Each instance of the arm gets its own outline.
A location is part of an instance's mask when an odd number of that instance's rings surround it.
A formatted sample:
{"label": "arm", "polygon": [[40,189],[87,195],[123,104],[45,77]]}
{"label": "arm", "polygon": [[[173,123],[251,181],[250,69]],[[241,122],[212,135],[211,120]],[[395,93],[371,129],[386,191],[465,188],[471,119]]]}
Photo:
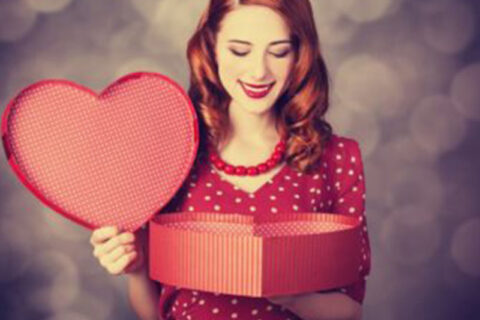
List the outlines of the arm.
{"label": "arm", "polygon": [[333,202],[330,211],[334,213],[342,214],[357,217],[360,221],[360,233],[361,249],[358,253],[361,263],[359,267],[358,277],[357,281],[341,288],[335,288],[357,302],[362,304],[365,296],[366,288],[366,278],[370,272],[371,266],[371,254],[368,231],[367,230],[367,219],[365,214],[366,202],[366,188],[363,161],[359,143],[352,139],[342,139],[343,145],[338,152],[342,157],[333,159],[332,163],[336,164],[330,170],[342,169],[342,173],[332,172],[329,174],[336,176],[335,181],[339,181],[333,185]]}
{"label": "arm", "polygon": [[[324,290],[296,296],[289,296],[271,299],[275,303],[279,303],[306,320],[341,319],[361,319],[361,304],[364,298],[366,285],[365,277],[370,273],[370,250],[365,213],[365,185],[363,164],[360,149],[358,143],[351,139],[343,140],[343,146],[338,148],[338,153],[341,157],[332,159],[333,166],[329,175],[335,177],[331,186],[333,190],[333,200],[330,212],[356,216],[362,221],[360,227],[362,247],[360,254],[362,263],[359,269],[359,280],[345,287],[332,290]],[[341,174],[335,172],[335,168],[342,168]]]}
{"label": "arm", "polygon": [[141,320],[155,320],[159,319],[158,312],[159,289],[157,283],[150,279],[148,269],[148,227],[145,229],[140,229],[135,235],[139,245],[139,251],[144,256],[142,265],[137,269],[131,272],[127,273],[128,280],[128,295],[131,306]]}
{"label": "arm", "polygon": [[290,299],[281,304],[305,320],[361,320],[362,316],[362,309],[361,304],[349,297],[349,296],[339,292],[334,292],[330,293],[310,293],[298,295],[291,299]]}
{"label": "arm", "polygon": [[148,229],[141,229],[134,233],[130,232],[121,232],[116,226],[106,226],[94,230],[90,238],[90,242],[94,248],[93,254],[98,260],[101,266],[105,268],[111,275],[127,275],[128,279],[128,296],[133,309],[142,320],[157,320],[157,302],[159,295],[156,283],[149,278],[148,265]]}
{"label": "arm", "polygon": [[146,268],[135,273],[128,274],[128,295],[130,303],[136,314],[138,315],[139,319],[146,320],[158,320],[158,314],[157,307],[159,296],[158,288],[154,281],[149,278]]}

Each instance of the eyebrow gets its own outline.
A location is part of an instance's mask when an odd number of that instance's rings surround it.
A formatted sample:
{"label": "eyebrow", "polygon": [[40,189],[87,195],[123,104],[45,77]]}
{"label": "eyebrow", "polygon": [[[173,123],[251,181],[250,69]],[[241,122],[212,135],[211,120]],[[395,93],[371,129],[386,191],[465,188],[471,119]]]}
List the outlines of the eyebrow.
{"label": "eyebrow", "polygon": [[[274,41],[269,44],[271,45],[275,45],[285,43],[290,43],[288,44],[294,43],[290,40],[277,40],[279,41]],[[247,41],[233,39],[228,41],[230,43],[237,43],[251,45],[253,44]]]}

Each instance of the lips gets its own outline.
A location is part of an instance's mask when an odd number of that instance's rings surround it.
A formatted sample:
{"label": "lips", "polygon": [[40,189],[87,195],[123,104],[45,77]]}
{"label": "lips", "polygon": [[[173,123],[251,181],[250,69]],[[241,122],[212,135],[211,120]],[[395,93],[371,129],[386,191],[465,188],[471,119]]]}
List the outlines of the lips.
{"label": "lips", "polygon": [[239,81],[245,93],[250,97],[256,99],[262,98],[266,96],[271,90],[272,87],[274,86],[275,82],[273,82],[269,84],[260,85],[254,84],[248,84],[241,81]]}

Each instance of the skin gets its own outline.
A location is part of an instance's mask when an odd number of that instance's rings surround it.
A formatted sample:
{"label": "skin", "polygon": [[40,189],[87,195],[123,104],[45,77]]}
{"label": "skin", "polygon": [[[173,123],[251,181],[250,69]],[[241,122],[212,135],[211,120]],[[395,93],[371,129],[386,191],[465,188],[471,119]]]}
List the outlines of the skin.
{"label": "skin", "polygon": [[139,240],[134,233],[128,232],[121,232],[116,226],[108,226],[106,227],[98,228],[92,232],[90,239],[90,243],[93,247],[93,254],[98,260],[101,266],[105,268],[110,274],[115,275],[132,272],[143,266],[144,258],[144,254]]}
{"label": "skin", "polygon": [[[216,52],[216,57],[219,69],[219,76],[223,86],[232,99],[230,106],[232,113],[260,119],[265,120],[265,125],[270,124],[266,119],[270,119],[271,108],[286,86],[287,82],[294,60],[294,54],[292,45],[290,41],[290,32],[282,17],[267,7],[251,5],[244,5],[231,12],[223,19],[220,31],[217,35]],[[261,99],[252,99],[244,93],[239,81],[254,84],[264,84],[276,82],[269,95]]]}
{"label": "skin", "polygon": [[[290,31],[281,16],[267,7],[254,5],[240,5],[237,9],[227,14],[222,21],[215,48],[219,77],[224,88],[231,97],[231,101],[228,108],[228,114],[230,121],[229,135],[217,152],[226,161],[231,164],[249,166],[259,164],[269,158],[280,138],[275,128],[275,119],[272,109],[276,101],[288,85],[289,78],[294,62],[295,54],[290,35]],[[254,177],[244,176],[229,176],[220,171],[218,173],[224,178],[241,189],[250,192],[254,192],[280,170],[279,166],[268,172]],[[260,99],[253,99],[246,94],[240,83],[259,84],[275,83],[268,95]]]}

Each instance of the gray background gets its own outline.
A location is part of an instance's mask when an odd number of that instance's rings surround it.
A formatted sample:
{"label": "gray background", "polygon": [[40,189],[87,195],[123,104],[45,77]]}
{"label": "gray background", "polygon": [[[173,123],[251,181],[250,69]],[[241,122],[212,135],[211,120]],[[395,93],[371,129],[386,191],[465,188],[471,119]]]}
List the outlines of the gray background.
{"label": "gray background", "polygon": [[[364,318],[385,320],[406,319],[479,319],[478,294],[480,271],[479,165],[480,75],[479,23],[480,1],[473,0],[312,0],[321,43],[332,81],[332,105],[327,117],[337,133],[353,137],[360,142],[366,172],[367,194],[367,217],[373,257],[364,306]],[[23,0],[0,0],[0,101],[3,109],[22,87],[44,78],[68,78],[98,91],[120,76],[133,71],[145,70],[161,72],[187,87],[188,71],[185,55],[186,43],[207,1],[149,0]],[[125,278],[109,276],[94,259],[88,240],[90,233],[57,215],[44,206],[18,182],[3,156],[0,167],[0,319],[135,319],[126,301]]]}

